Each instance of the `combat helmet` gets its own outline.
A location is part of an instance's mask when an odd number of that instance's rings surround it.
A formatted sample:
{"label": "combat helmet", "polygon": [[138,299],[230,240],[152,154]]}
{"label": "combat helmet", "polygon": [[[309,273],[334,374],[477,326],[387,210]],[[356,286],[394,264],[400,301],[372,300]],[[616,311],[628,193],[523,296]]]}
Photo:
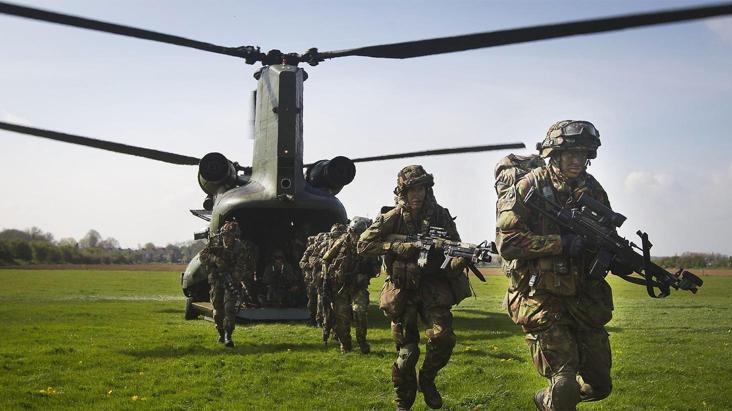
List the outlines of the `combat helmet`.
{"label": "combat helmet", "polygon": [[232,235],[238,237],[239,233],[239,227],[238,222],[234,221],[227,221],[221,228],[220,230],[220,234],[224,236]]}
{"label": "combat helmet", "polygon": [[587,121],[564,120],[554,123],[548,130],[545,138],[541,143],[537,143],[537,149],[542,157],[549,157],[552,153],[567,150],[586,150],[588,153],[588,159],[596,159],[597,149],[601,144],[599,130],[591,123]]}
{"label": "combat helmet", "polygon": [[348,227],[348,231],[355,233],[360,235],[362,233],[372,224],[372,220],[364,217],[353,217]]}
{"label": "combat helmet", "polygon": [[427,173],[421,165],[411,165],[405,167],[398,173],[397,180],[397,185],[394,190],[394,194],[399,195],[403,194],[408,189],[421,184],[424,184],[428,187],[432,187],[434,183],[433,175]]}
{"label": "combat helmet", "polygon": [[338,235],[342,234],[346,232],[346,227],[344,224],[338,223],[334,223],[331,228],[330,233],[330,234],[334,235]]}

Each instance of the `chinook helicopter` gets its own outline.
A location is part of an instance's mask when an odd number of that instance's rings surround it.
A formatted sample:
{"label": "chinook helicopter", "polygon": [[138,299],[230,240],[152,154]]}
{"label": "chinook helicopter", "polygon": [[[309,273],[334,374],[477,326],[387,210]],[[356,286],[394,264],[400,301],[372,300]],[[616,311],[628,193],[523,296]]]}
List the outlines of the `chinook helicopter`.
{"label": "chinook helicopter", "polygon": [[[0,2],[0,13],[183,46],[244,59],[247,64],[262,64],[255,74],[258,83],[253,101],[254,113],[253,128],[254,148],[251,166],[242,166],[219,153],[211,153],[199,158],[7,123],[0,123],[1,129],[177,164],[199,166],[198,183],[205,194],[202,208],[190,211],[209,223],[207,230],[196,234],[195,238],[205,239],[215,234],[226,220],[236,219],[243,229],[243,235],[260,247],[260,268],[274,250],[285,250],[291,263],[295,263],[307,236],[327,230],[334,222],[347,222],[346,210],[336,196],[343,187],[354,180],[356,173],[355,163],[399,158],[520,148],[524,147],[523,143],[443,149],[351,159],[341,156],[308,164],[303,163],[303,89],[308,75],[300,65],[304,63],[314,66],[331,59],[350,56],[403,59],[585,34],[595,33],[732,14],[732,5],[709,6],[546,25],[325,52],[313,48],[302,54],[271,50],[265,53],[256,47],[225,47],[161,33]],[[205,304],[195,304],[208,300],[206,275],[196,256],[188,265],[181,278],[181,286],[186,298],[186,319],[208,309]],[[243,311],[240,316],[247,319],[292,319],[306,314],[303,310]]]}

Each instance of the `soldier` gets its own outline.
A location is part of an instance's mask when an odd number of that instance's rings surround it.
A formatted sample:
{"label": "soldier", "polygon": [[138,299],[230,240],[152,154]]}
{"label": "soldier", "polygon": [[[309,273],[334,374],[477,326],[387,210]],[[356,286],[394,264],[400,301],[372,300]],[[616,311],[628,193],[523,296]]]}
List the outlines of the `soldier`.
{"label": "soldier", "polygon": [[323,325],[322,334],[324,344],[327,344],[331,331],[335,324],[335,315],[333,309],[333,297],[330,282],[331,279],[325,274],[330,270],[328,266],[323,260],[324,255],[334,244],[336,240],[346,232],[346,225],[339,223],[334,223],[331,227],[330,231],[326,233],[321,243],[317,258],[321,265],[321,278],[318,285],[318,303],[322,318]]}
{"label": "soldier", "polygon": [[512,320],[523,328],[535,368],[540,374],[549,380],[549,387],[536,392],[533,400],[539,410],[575,410],[579,401],[593,401],[605,398],[610,394],[612,386],[610,377],[611,357],[608,335],[604,327],[611,317],[613,308],[611,290],[605,279],[590,279],[587,275],[594,257],[590,251],[584,249],[582,237],[561,231],[558,226],[528,209],[523,203],[526,194],[532,186],[542,195],[560,204],[573,204],[582,193],[587,193],[609,207],[607,195],[599,183],[585,171],[591,160],[595,158],[600,142],[598,130],[590,122],[565,120],[552,124],[539,148],[541,157],[548,158],[548,165],[533,169],[510,188],[497,204],[497,247],[505,262],[504,268],[511,282],[504,301]]}
{"label": "soldier", "polygon": [[[451,276],[460,275],[468,262],[462,258],[454,258],[446,270],[439,269],[441,262],[435,259],[422,268],[417,264],[419,245],[408,242],[389,241],[388,234],[426,234],[431,226],[443,227],[447,232],[450,240],[460,240],[455,224],[447,209],[438,205],[432,192],[433,176],[426,173],[421,165],[406,166],[399,172],[395,192],[397,199],[397,206],[377,216],[374,222],[360,237],[358,244],[358,252],[367,257],[384,256],[385,282],[380,298],[380,307],[391,321],[391,329],[399,355],[392,366],[392,378],[396,395],[397,410],[409,410],[413,404],[418,389],[423,393],[426,406],[436,409],[442,407],[442,398],[435,385],[436,374],[449,362],[456,340],[452,325],[451,306],[457,303],[449,282]],[[420,315],[428,327],[426,353],[418,378],[415,370],[419,355],[419,340],[418,319]]]}
{"label": "soldier", "polygon": [[323,262],[330,268],[326,274],[330,277],[331,294],[333,298],[333,307],[335,315],[335,329],[340,345],[341,352],[345,353],[351,351],[351,320],[353,320],[356,330],[356,338],[361,352],[367,355],[370,351],[370,347],[366,340],[367,328],[367,313],[369,302],[368,286],[370,279],[378,274],[380,263],[377,257],[366,258],[357,255],[357,242],[360,235],[371,223],[370,219],[359,217],[354,217],[348,227],[347,232],[340,236],[323,257]]}
{"label": "soldier", "polygon": [[297,291],[298,284],[298,280],[293,268],[285,259],[284,253],[280,250],[275,250],[272,254],[272,260],[265,268],[263,275],[263,280],[267,287],[267,294],[266,299],[268,303],[279,307],[290,301],[290,293]]}
{"label": "soldier", "polygon": [[242,282],[246,279],[253,278],[256,267],[256,247],[249,240],[242,240],[238,238],[240,234],[238,223],[234,221],[228,221],[221,228],[219,234],[210,239],[206,247],[200,252],[200,260],[207,269],[210,288],[210,297],[213,308],[213,316],[219,336],[218,341],[228,347],[233,347],[232,335],[234,330],[237,311],[237,300],[241,298]]}
{"label": "soldier", "polygon": [[310,315],[309,324],[313,326],[319,326],[317,307],[317,285],[315,280],[316,270],[319,276],[321,266],[318,263],[315,253],[319,245],[319,241],[324,233],[308,237],[307,246],[299,262],[299,265],[302,271],[306,289],[306,293],[308,301],[307,306]]}

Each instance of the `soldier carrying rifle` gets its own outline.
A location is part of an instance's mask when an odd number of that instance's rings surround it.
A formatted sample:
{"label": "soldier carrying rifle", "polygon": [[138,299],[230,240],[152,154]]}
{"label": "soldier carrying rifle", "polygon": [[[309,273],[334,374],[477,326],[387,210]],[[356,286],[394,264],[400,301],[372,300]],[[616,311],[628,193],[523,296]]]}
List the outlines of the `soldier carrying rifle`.
{"label": "soldier carrying rifle", "polygon": [[249,298],[246,286],[251,286],[256,268],[256,247],[251,241],[239,239],[240,234],[238,222],[228,221],[221,228],[219,234],[212,237],[207,245],[200,254],[200,260],[207,269],[210,288],[210,297],[213,308],[213,316],[219,336],[218,342],[222,343],[227,347],[233,347],[232,334],[234,330],[239,301]]}

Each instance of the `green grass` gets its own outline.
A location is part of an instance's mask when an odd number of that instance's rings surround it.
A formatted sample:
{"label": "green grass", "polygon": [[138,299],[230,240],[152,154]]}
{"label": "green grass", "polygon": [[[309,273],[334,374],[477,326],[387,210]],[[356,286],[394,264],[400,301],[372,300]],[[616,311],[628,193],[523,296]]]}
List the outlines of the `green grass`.
{"label": "green grass", "polygon": [[[339,354],[335,346],[321,347],[319,330],[300,324],[268,324],[240,325],[235,333],[237,348],[225,349],[215,342],[215,331],[210,321],[184,321],[178,273],[115,271],[58,271],[0,270],[0,409],[272,409],[393,409],[389,368],[395,354],[386,321],[376,307],[371,306],[369,335],[373,350],[372,355]],[[706,277],[703,289],[695,296],[679,292],[664,300],[650,300],[643,288],[613,280],[616,308],[615,317],[609,326],[613,348],[614,393],[606,401],[580,405],[581,409],[636,410],[642,409],[715,410],[732,408],[732,278]],[[533,370],[521,333],[499,307],[507,280],[489,276],[487,284],[476,284],[479,298],[467,300],[454,310],[458,342],[452,359],[437,380],[449,409],[530,410],[532,394],[546,383]],[[372,286],[372,301],[377,298],[380,278]],[[420,396],[415,409],[425,409]]]}

